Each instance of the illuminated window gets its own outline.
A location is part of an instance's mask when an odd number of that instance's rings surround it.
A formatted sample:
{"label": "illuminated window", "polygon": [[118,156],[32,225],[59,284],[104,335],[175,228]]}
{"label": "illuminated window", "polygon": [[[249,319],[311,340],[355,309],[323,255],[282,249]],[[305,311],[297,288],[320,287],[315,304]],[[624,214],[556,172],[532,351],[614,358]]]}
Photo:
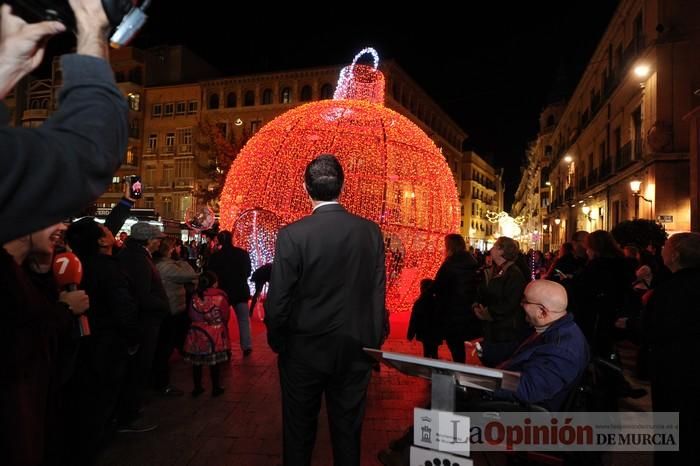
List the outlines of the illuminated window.
{"label": "illuminated window", "polygon": [[141,107],[140,106],[140,94],[136,93],[132,93],[128,94],[128,104],[130,109],[134,111],[140,111]]}
{"label": "illuminated window", "polygon": [[130,165],[136,165],[136,160],[135,147],[131,146],[129,146],[127,150],[125,161],[125,164]]}
{"label": "illuminated window", "polygon": [[148,140],[148,145],[146,149],[146,152],[151,153],[155,153],[157,149],[157,145],[158,135],[156,134],[150,134]]}
{"label": "illuminated window", "polygon": [[292,101],[291,92],[291,88],[287,87],[286,87],[284,88],[283,88],[280,94],[280,103],[291,103]]}
{"label": "illuminated window", "polygon": [[175,133],[167,133],[165,139],[165,152],[172,153],[174,149],[175,141]]}

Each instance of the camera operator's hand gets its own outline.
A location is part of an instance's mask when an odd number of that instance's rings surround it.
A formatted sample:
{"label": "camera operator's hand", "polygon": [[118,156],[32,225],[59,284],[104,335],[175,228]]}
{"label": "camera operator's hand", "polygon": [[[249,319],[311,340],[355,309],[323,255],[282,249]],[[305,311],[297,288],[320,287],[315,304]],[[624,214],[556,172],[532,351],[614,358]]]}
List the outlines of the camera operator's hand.
{"label": "camera operator's hand", "polygon": [[83,55],[88,55],[104,59],[108,59],[108,48],[107,35],[110,27],[109,21],[103,8],[101,0],[68,0],[76,18],[77,32],[77,53]]}
{"label": "camera operator's hand", "polygon": [[59,297],[59,301],[67,304],[71,312],[75,315],[79,315],[84,313],[89,307],[89,298],[84,290],[77,290],[75,291],[65,291],[60,293]]}
{"label": "camera operator's hand", "polygon": [[136,203],[136,199],[134,199],[131,195],[131,184],[128,177],[126,177],[123,182],[124,188],[123,197],[133,203]]}
{"label": "camera operator's hand", "polygon": [[65,25],[55,21],[48,21],[32,24],[28,24],[22,19],[12,13],[11,7],[7,4],[3,4],[0,8],[0,99],[4,98],[20,79],[33,70],[41,63],[44,55],[46,41],[52,36],[65,31]]}

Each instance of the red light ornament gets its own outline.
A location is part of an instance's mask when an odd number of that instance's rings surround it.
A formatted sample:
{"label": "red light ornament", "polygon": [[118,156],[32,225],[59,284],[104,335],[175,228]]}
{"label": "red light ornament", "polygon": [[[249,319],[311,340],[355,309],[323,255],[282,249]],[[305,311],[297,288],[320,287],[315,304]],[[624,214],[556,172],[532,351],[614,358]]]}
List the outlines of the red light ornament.
{"label": "red light ornament", "polygon": [[[334,99],[309,103],[286,112],[267,124],[247,143],[231,166],[221,197],[221,226],[234,232],[234,244],[249,250],[254,269],[272,260],[276,235],[280,227],[311,213],[311,205],[303,186],[303,176],[306,165],[319,154],[330,153],[337,156],[345,171],[345,185],[340,201],[349,211],[378,223],[385,237],[387,276],[387,307],[393,312],[408,311],[418,295],[420,279],[433,277],[444,258],[444,235],[458,231],[460,210],[455,183],[445,159],[433,142],[421,129],[405,117],[384,106],[384,76],[378,69],[378,57],[373,49],[365,49],[356,56],[352,64],[342,70]],[[358,57],[369,52],[374,56],[374,66],[357,64]]]}

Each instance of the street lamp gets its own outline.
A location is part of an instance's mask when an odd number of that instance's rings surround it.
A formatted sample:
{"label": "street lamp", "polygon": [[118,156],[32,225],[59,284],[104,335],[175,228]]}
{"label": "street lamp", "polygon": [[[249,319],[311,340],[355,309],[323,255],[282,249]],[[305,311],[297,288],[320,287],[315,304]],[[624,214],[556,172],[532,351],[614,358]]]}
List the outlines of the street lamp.
{"label": "street lamp", "polygon": [[554,222],[557,226],[560,225],[561,221],[561,219],[560,218],[556,218],[555,217]]}
{"label": "street lamp", "polygon": [[633,69],[635,75],[640,78],[646,78],[649,76],[650,70],[650,66],[646,64],[640,64],[636,66],[635,65],[634,71]]}
{"label": "street lamp", "polygon": [[567,163],[571,163],[573,161],[573,157],[570,155],[566,155],[563,160]]}
{"label": "street lamp", "polygon": [[640,198],[649,203],[653,205],[653,201],[644,197],[644,196],[640,194],[642,181],[635,179],[630,182],[630,188],[635,199],[635,208],[634,219],[637,219],[639,216],[639,200]]}

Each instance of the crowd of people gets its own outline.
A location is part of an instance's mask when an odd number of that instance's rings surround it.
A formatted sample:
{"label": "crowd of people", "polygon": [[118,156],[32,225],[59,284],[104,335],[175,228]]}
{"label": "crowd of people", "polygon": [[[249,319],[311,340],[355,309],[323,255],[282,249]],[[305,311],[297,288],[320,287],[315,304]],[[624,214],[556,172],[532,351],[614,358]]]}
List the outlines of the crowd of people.
{"label": "crowd of people", "polygon": [[[610,232],[600,230],[592,232],[579,231],[561,247],[557,256],[537,251],[521,252],[516,241],[501,236],[489,252],[467,251],[464,241],[456,234],[445,237],[445,260],[434,278],[422,280],[420,296],[413,306],[407,337],[422,342],[425,357],[437,358],[437,347],[445,341],[455,362],[466,362],[465,352],[457,345],[461,340],[479,356],[479,363],[492,367],[521,372],[521,381],[516,391],[502,390],[470,400],[463,410],[478,410],[491,400],[514,401],[513,411],[542,406],[551,411],[570,409],[575,393],[589,393],[576,407],[596,411],[616,411],[620,398],[645,396],[646,390],[633,387],[624,376],[618,350],[620,341],[630,340],[638,346],[636,378],[651,381],[653,411],[698,413],[697,400],[691,394],[699,382],[695,370],[683,366],[683,359],[692,361],[699,355],[692,343],[700,330],[693,308],[700,299],[700,233],[679,233],[670,237],[663,246],[650,244],[627,244],[621,248]],[[688,417],[681,416],[681,430],[695,432]],[[576,389],[588,381],[597,379],[587,392]],[[677,458],[663,457],[658,464],[676,464]],[[392,455],[386,452],[387,465]]]}
{"label": "crowd of people", "polygon": [[[165,397],[182,396],[184,391],[170,383],[170,359],[174,349],[193,365],[192,397],[203,394],[202,366],[210,366],[212,397],[225,392],[220,380],[220,364],[232,357],[228,332],[229,308],[249,300],[250,259],[245,251],[233,246],[229,231],[221,231],[205,246],[209,253],[206,260],[197,257],[198,271],[180,255],[184,249],[180,240],[163,234],[158,227],[144,221],[131,225],[130,234],[119,233],[135,202],[126,194],[102,223],[89,216],[70,222],[63,222],[4,244],[3,280],[15,320],[8,320],[4,329],[9,363],[4,365],[1,403],[3,422],[17,422],[19,426],[3,426],[3,451],[9,451],[12,464],[91,464],[112,433],[144,433],[158,428],[144,413],[144,398],[151,392]],[[60,251],[69,251],[77,256],[84,271],[79,290],[60,290],[51,271],[52,258]],[[251,347],[248,308],[244,307],[238,315],[243,357],[250,355]],[[75,328],[77,315],[88,316],[89,334],[81,335]],[[229,255],[236,255],[236,263],[229,262]]]}
{"label": "crowd of people", "polygon": [[[592,356],[620,365],[615,343],[624,339],[631,339],[641,346],[637,375],[643,379],[648,377],[648,340],[642,333],[642,323],[651,320],[646,314],[652,292],[671,277],[671,272],[661,255],[661,249],[628,244],[621,248],[609,232],[600,230],[591,233],[580,231],[575,233],[571,241],[562,244],[557,255],[535,251],[522,252],[517,242],[507,237],[500,237],[486,254],[467,247],[463,238],[456,234],[445,237],[445,260],[434,278],[422,280],[420,297],[414,305],[407,336],[409,340],[417,339],[422,343],[425,357],[437,357],[439,345],[445,341],[455,362],[466,362],[465,341],[479,340],[479,345],[489,348],[481,359],[486,365],[497,366],[533,331],[528,321],[526,302],[522,301],[527,284],[533,281],[544,281],[559,284],[567,299],[562,308],[570,313],[583,334]],[[620,378],[616,396],[642,396],[645,392],[631,388]]]}

